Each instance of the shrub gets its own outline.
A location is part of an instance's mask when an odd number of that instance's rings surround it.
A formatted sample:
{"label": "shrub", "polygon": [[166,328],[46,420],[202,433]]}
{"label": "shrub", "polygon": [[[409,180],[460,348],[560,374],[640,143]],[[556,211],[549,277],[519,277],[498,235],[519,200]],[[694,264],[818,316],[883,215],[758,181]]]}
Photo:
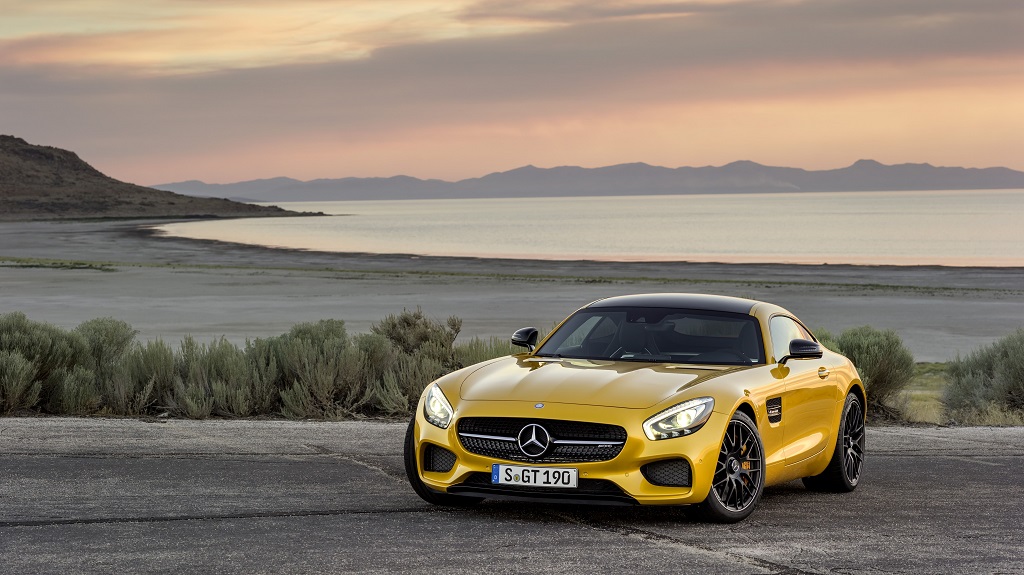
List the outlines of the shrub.
{"label": "shrub", "polygon": [[60,400],[63,405],[76,405],[78,409],[88,410],[90,404],[96,403],[90,396],[98,390],[100,398],[98,403],[105,413],[132,416],[142,413],[151,402],[153,383],[135,378],[126,364],[126,359],[137,345],[135,339],[137,332],[126,322],[107,317],[85,321],[72,331],[86,342],[92,378],[80,371],[76,374],[70,372],[61,387]]}
{"label": "shrub", "polygon": [[173,391],[176,380],[179,376],[176,370],[175,351],[162,340],[158,339],[133,346],[124,361],[130,377],[135,383],[137,389],[143,389],[152,383],[151,402],[158,404],[166,404]]}
{"label": "shrub", "polygon": [[292,339],[297,339],[314,342],[323,342],[325,347],[338,348],[344,348],[347,343],[348,337],[343,320],[333,319],[326,319],[315,322],[295,324],[285,336]]}
{"label": "shrub", "polygon": [[[263,354],[268,355],[271,348],[276,351],[277,364],[280,370],[276,385],[280,392],[282,415],[293,418],[335,418],[345,413],[349,395],[346,383],[346,370],[359,370],[355,365],[359,356],[350,349],[343,320],[322,320],[318,322],[295,325],[289,333],[264,345],[270,346]],[[260,369],[269,369],[269,359],[263,359]]]}
{"label": "shrub", "polygon": [[[80,365],[91,370],[91,359],[85,339],[77,333],[72,333],[47,323],[31,321],[21,312],[0,315],[0,351],[16,352],[33,366],[31,380],[40,385],[40,391],[35,396],[38,402],[44,405],[52,405],[51,398],[68,372]],[[34,404],[24,408],[33,408]]]}
{"label": "shrub", "polygon": [[278,365],[276,339],[259,339],[253,340],[247,340],[244,353],[251,373],[251,399],[254,412],[262,414],[274,412],[279,404],[281,388],[279,382],[281,375]]}
{"label": "shrub", "polygon": [[84,339],[92,362],[92,369],[100,385],[106,385],[108,380],[117,372],[119,365],[130,349],[138,332],[127,323],[110,317],[104,317],[83,322],[73,331]]}
{"label": "shrub", "polygon": [[466,366],[471,365],[492,359],[525,351],[525,348],[513,348],[508,338],[491,337],[486,339],[474,338],[455,347],[455,353],[461,365]]}
{"label": "shrub", "polygon": [[33,408],[61,414],[84,415],[95,413],[134,416],[164,410],[175,416],[200,419],[214,415],[232,417],[273,414],[294,418],[332,418],[355,415],[391,415],[408,413],[428,383],[457,368],[512,352],[510,344],[498,338],[472,340],[460,346],[453,345],[461,329],[461,320],[452,316],[443,322],[428,318],[419,308],[388,316],[372,327],[371,333],[349,337],[343,321],[331,319],[297,325],[281,336],[247,341],[243,349],[222,338],[203,345],[188,335],[176,349],[160,340],[137,343],[136,332],[129,324],[109,317],[90,320],[69,331],[49,324],[31,321],[21,313],[0,315],[0,411],[6,412]]}
{"label": "shrub", "polygon": [[175,377],[166,406],[176,413],[194,419],[207,417],[212,414],[227,416],[247,416],[255,413],[252,388],[252,371],[245,352],[222,337],[208,344],[199,344],[190,335],[182,340],[179,354],[175,359]]}
{"label": "shrub", "polygon": [[1024,328],[1010,335],[963,357],[958,356],[947,368],[948,384],[944,396],[947,413],[953,420],[962,423],[972,423],[981,421],[1004,420],[1011,423],[1024,417]]}
{"label": "shrub", "polygon": [[213,412],[219,415],[230,416],[248,416],[253,412],[251,398],[250,369],[244,352],[223,337],[202,347],[200,362],[213,399]]}
{"label": "shrub", "polygon": [[845,330],[837,338],[826,332],[820,332],[817,336],[824,345],[848,357],[855,365],[865,386],[869,414],[894,416],[898,414],[893,402],[914,375],[914,357],[894,330],[879,330],[866,326]]}
{"label": "shrub", "polygon": [[407,355],[425,354],[440,362],[450,369],[462,368],[454,354],[453,345],[461,329],[462,320],[454,316],[449,317],[445,324],[427,317],[419,307],[414,311],[404,310],[399,314],[391,314],[370,328],[371,332],[385,337]]}
{"label": "shrub", "polygon": [[32,408],[38,400],[41,389],[41,384],[32,380],[37,368],[32,363],[17,351],[0,350],[0,413],[9,413],[16,410]]}
{"label": "shrub", "polygon": [[820,344],[829,349],[840,353],[839,344],[836,336],[827,330],[819,329],[814,332],[814,335]]}
{"label": "shrub", "polygon": [[344,349],[340,355],[326,353],[316,342],[299,339],[289,339],[281,342],[280,353],[286,386],[281,392],[284,416],[295,418],[322,417],[334,417],[340,414],[340,406],[336,400],[336,395],[340,387]]}
{"label": "shrub", "polygon": [[76,365],[72,369],[61,368],[56,371],[51,378],[54,384],[46,406],[46,410],[53,413],[72,415],[84,415],[93,413],[99,409],[102,403],[102,396],[96,384],[95,372],[80,365]]}

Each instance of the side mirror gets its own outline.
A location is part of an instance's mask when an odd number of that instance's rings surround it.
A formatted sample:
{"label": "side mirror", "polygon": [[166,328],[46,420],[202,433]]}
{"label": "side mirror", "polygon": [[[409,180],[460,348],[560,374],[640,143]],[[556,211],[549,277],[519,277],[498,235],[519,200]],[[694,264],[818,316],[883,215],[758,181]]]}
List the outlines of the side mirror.
{"label": "side mirror", "polygon": [[824,355],[820,344],[810,340],[800,339],[795,339],[790,342],[790,348],[788,354],[778,361],[779,365],[784,364],[790,359],[819,359]]}
{"label": "side mirror", "polygon": [[539,335],[537,328],[529,327],[518,329],[511,337],[511,343],[514,345],[528,348],[528,350],[532,352],[536,346]]}

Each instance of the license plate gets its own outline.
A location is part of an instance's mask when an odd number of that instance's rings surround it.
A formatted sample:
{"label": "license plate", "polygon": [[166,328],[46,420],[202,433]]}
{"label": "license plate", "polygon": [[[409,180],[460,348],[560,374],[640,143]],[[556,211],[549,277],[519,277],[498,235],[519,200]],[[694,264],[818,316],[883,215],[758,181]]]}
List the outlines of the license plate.
{"label": "license plate", "polygon": [[493,464],[491,478],[493,484],[529,486],[565,488],[576,488],[578,484],[578,470],[573,468],[535,467],[497,464]]}

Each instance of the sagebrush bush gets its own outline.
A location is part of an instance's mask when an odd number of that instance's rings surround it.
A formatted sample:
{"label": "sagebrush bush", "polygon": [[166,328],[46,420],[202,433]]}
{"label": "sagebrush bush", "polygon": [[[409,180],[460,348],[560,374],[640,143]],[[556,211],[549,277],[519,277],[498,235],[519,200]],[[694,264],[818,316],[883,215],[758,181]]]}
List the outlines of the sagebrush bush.
{"label": "sagebrush bush", "polygon": [[251,377],[251,397],[254,413],[265,414],[275,411],[280,401],[279,381],[281,377],[281,372],[278,367],[277,350],[274,339],[259,339],[253,340],[247,340],[245,350],[246,359],[250,369]]}
{"label": "sagebrush bush", "polygon": [[51,413],[74,415],[86,415],[96,412],[102,404],[102,395],[97,385],[95,372],[80,365],[76,365],[72,369],[60,368],[51,377],[53,386],[44,409]]}
{"label": "sagebrush bush", "polygon": [[1003,414],[995,419],[1013,421],[1024,416],[1024,328],[1010,335],[963,357],[959,356],[947,366],[948,385],[945,391],[943,400],[948,414],[955,422],[968,423],[994,419],[984,414]]}
{"label": "sagebrush bush", "polygon": [[343,321],[332,319],[298,324],[281,336],[248,340],[242,349],[223,338],[204,344],[187,335],[176,348],[158,339],[139,343],[130,324],[111,318],[92,319],[71,330],[33,321],[18,313],[0,315],[0,410],[5,413],[20,410],[79,415],[96,414],[130,416],[167,414],[189,418],[279,415],[291,418],[328,418],[407,414],[428,383],[455,369],[513,352],[508,341],[494,338],[454,345],[462,324],[458,318],[436,321],[418,309],[390,315],[373,326],[370,333],[349,337]]}
{"label": "sagebrush bush", "polygon": [[92,364],[91,368],[102,385],[117,372],[122,361],[134,344],[137,333],[128,323],[108,317],[90,320],[82,323],[73,330],[74,333],[80,335],[86,344]]}
{"label": "sagebrush bush", "polygon": [[814,336],[818,341],[822,345],[828,349],[841,353],[836,336],[827,330],[823,329],[814,330]]}
{"label": "sagebrush bush", "polygon": [[180,377],[176,370],[176,362],[174,349],[161,340],[157,339],[133,346],[125,359],[125,366],[131,379],[140,391],[152,383],[150,398],[153,404],[166,405],[173,392],[176,380]]}
{"label": "sagebrush bush", "polygon": [[268,343],[275,351],[280,372],[277,386],[281,400],[281,412],[288,418],[335,418],[346,414],[345,370],[355,361],[349,346],[347,334],[342,320],[322,320],[315,323],[297,324],[286,334]]}
{"label": "sagebrush bush", "polygon": [[32,380],[37,368],[18,351],[0,350],[0,413],[9,413],[16,410],[32,408],[38,400],[41,389],[41,383]]}
{"label": "sagebrush bush", "polygon": [[848,357],[855,365],[865,386],[869,413],[875,415],[898,416],[895,400],[914,375],[914,357],[894,330],[880,330],[866,326],[846,329],[836,337],[823,329],[815,334],[823,345]]}
{"label": "sagebrush bush", "polygon": [[418,308],[414,311],[404,310],[399,314],[389,315],[371,328],[371,332],[386,337],[404,353],[410,355],[421,353],[431,357],[452,370],[460,367],[452,346],[461,330],[462,320],[454,316],[449,317],[444,324],[428,317]]}
{"label": "sagebrush bush", "polygon": [[79,334],[69,332],[51,324],[29,320],[22,312],[0,315],[0,351],[16,352],[32,365],[31,381],[39,386],[39,393],[33,395],[36,401],[21,408],[28,409],[35,407],[36,402],[44,406],[52,404],[52,397],[58,390],[65,376],[77,366],[92,370],[87,340]]}

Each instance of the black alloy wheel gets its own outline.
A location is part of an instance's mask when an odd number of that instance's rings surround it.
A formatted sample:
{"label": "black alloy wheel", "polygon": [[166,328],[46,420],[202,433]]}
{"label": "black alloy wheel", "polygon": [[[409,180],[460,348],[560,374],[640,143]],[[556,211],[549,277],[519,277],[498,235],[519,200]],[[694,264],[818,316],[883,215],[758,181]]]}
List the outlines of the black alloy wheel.
{"label": "black alloy wheel", "polygon": [[853,401],[847,410],[844,419],[843,449],[844,457],[844,471],[847,481],[854,487],[859,481],[864,459],[865,433],[864,415],[859,401]]}
{"label": "black alloy wheel", "polygon": [[698,517],[705,520],[727,523],[740,521],[752,513],[763,492],[764,482],[764,454],[763,445],[755,424],[748,416],[741,412],[736,412],[728,424],[722,442],[710,492],[704,502],[697,506]]}
{"label": "black alloy wheel", "polygon": [[862,475],[865,456],[865,418],[863,404],[855,391],[846,396],[833,456],[825,470],[819,475],[804,478],[803,483],[808,489],[832,492],[849,492],[854,490],[858,485]]}

